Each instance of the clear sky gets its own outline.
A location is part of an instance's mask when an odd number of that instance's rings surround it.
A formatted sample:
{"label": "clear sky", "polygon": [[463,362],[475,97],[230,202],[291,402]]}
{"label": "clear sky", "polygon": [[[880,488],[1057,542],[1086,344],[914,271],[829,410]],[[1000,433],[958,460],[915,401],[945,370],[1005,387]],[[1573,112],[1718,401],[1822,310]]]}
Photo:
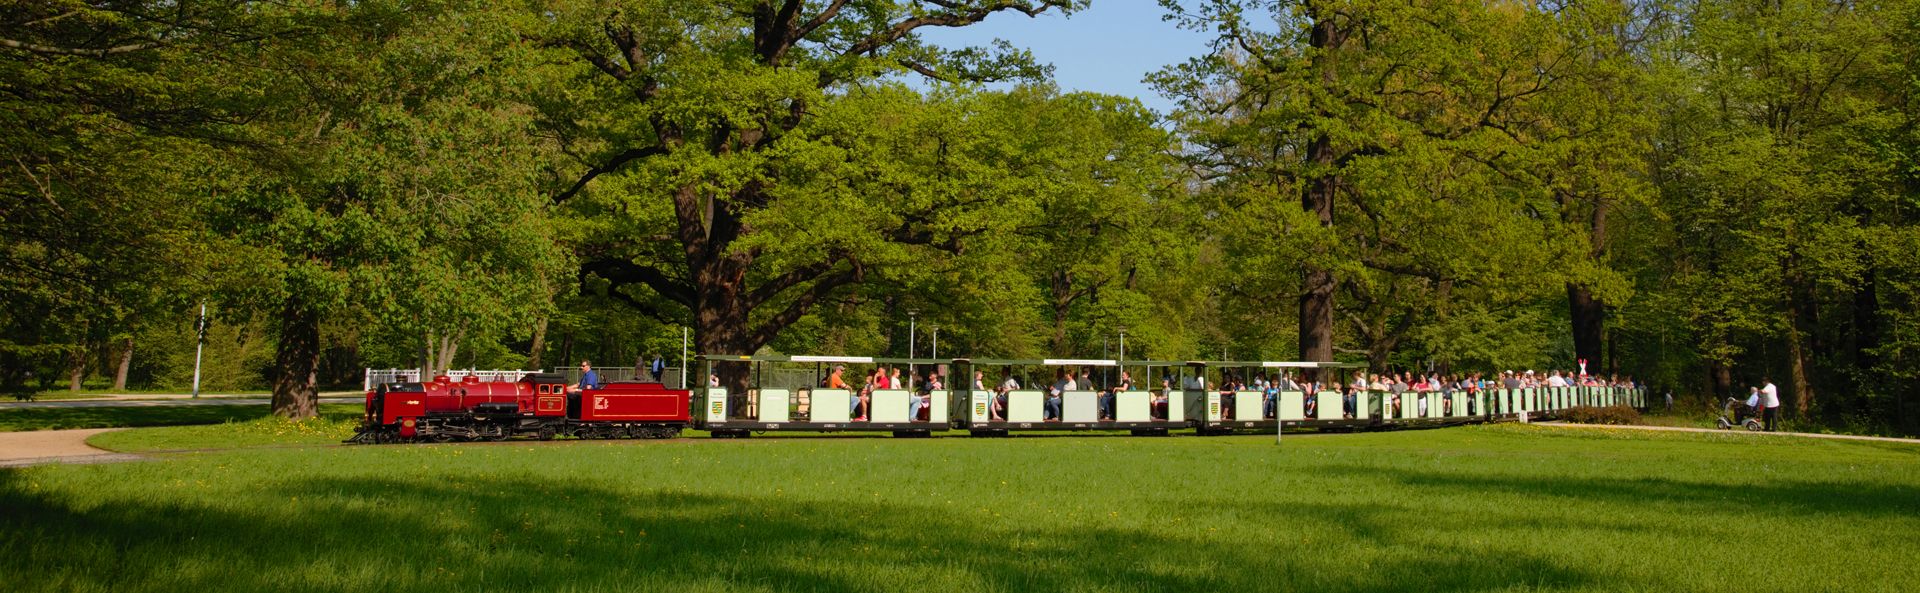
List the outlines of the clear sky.
{"label": "clear sky", "polygon": [[1034,19],[1013,11],[997,13],[982,22],[967,27],[922,29],[924,40],[949,47],[988,46],[995,37],[1032,51],[1038,61],[1054,64],[1054,79],[1063,90],[1096,92],[1137,97],[1148,107],[1165,114],[1174,105],[1141,80],[1149,73],[1203,54],[1212,36],[1181,29],[1161,18],[1165,13],[1154,0],[1095,0],[1090,8],[1067,17],[1050,13]]}

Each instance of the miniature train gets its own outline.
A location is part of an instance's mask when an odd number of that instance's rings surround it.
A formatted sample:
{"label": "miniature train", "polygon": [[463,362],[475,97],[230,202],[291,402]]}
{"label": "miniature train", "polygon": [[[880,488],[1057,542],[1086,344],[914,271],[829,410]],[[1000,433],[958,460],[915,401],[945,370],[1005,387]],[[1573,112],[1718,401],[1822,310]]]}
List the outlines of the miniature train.
{"label": "miniature train", "polygon": [[562,374],[529,374],[516,381],[483,381],[471,376],[456,381],[442,375],[429,382],[384,383],[367,392],[362,426],[348,442],[369,443],[425,441],[432,442],[509,439],[519,437],[546,440],[559,436],[582,438],[673,438],[690,424],[689,391],[669,389],[658,383],[611,383],[598,388],[570,392]]}
{"label": "miniature train", "polygon": [[[692,427],[719,438],[771,432],[890,432],[898,436],[922,436],[956,429],[983,436],[1029,431],[1124,431],[1139,435],[1163,435],[1174,429],[1191,429],[1200,434],[1303,428],[1352,430],[1548,419],[1574,407],[1622,405],[1645,408],[1645,388],[1579,386],[1394,393],[1362,391],[1280,391],[1272,395],[1252,390],[1231,391],[1206,388],[1208,372],[1246,372],[1250,369],[1315,369],[1319,372],[1349,372],[1360,365],[1333,363],[1259,362],[1160,362],[1069,360],[876,359],[868,357],[706,356],[708,363],[867,364],[953,365],[956,377],[970,377],[975,369],[1018,365],[1134,368],[1146,370],[1141,384],[1152,386],[1155,369],[1162,373],[1162,388],[1103,391],[1077,389],[1058,394],[1052,410],[1042,410],[1052,394],[1043,389],[889,389],[863,392],[819,386],[796,389],[754,388],[738,394],[714,385],[687,391],[649,382],[616,382],[571,392],[565,375],[544,373],[526,375],[515,381],[482,381],[474,377],[380,384],[368,392],[361,430],[348,442],[369,443],[574,438],[671,438]],[[850,411],[863,406],[869,417],[855,418]]]}

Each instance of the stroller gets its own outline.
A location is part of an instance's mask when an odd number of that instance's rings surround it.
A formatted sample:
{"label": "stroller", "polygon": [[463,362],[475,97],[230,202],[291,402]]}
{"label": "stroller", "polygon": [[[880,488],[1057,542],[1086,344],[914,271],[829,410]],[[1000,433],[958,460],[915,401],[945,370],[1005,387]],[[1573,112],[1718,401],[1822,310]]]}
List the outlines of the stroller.
{"label": "stroller", "polygon": [[[1717,419],[1717,424],[1720,429],[1725,430],[1731,429],[1736,423],[1750,431],[1760,431],[1764,428],[1757,413],[1750,413],[1746,418],[1737,421],[1736,406],[1745,406],[1739,400],[1729,397],[1726,401],[1721,414]],[[1749,412],[1758,412],[1751,409]]]}

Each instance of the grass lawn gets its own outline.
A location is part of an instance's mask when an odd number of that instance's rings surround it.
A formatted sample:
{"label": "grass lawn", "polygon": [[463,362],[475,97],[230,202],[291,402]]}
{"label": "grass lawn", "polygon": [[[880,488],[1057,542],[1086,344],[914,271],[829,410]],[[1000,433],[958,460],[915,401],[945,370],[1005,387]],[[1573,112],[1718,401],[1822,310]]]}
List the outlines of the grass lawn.
{"label": "grass lawn", "polygon": [[[111,406],[64,408],[22,408],[0,409],[0,432],[11,431],[159,426],[174,427],[185,425],[215,425],[232,422],[272,420],[268,403],[256,404],[239,404],[176,406]],[[323,419],[330,423],[346,423],[348,427],[336,442],[351,434],[351,426],[357,425],[362,406],[355,404],[323,404],[318,407]],[[219,433],[219,428],[181,427],[188,433],[200,432]]]}
{"label": "grass lawn", "polygon": [[1599,590],[1610,591],[1914,591],[1920,572],[1920,446],[1773,437],[1496,426],[1365,434],[1300,436],[1277,448],[1268,436],[1205,438],[1050,437],[998,439],[814,438],[280,448],[164,455],[156,461],[0,470],[0,591],[902,591],[1236,591],[1240,590],[1371,591]]}

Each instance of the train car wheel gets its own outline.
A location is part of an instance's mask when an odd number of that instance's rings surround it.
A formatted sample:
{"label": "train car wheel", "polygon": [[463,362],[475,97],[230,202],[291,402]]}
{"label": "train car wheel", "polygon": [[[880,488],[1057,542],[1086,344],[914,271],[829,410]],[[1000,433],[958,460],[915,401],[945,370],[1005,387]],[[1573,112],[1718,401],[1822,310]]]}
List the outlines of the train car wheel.
{"label": "train car wheel", "polygon": [[548,425],[540,428],[537,433],[538,440],[545,441],[551,441],[557,434],[555,427]]}

